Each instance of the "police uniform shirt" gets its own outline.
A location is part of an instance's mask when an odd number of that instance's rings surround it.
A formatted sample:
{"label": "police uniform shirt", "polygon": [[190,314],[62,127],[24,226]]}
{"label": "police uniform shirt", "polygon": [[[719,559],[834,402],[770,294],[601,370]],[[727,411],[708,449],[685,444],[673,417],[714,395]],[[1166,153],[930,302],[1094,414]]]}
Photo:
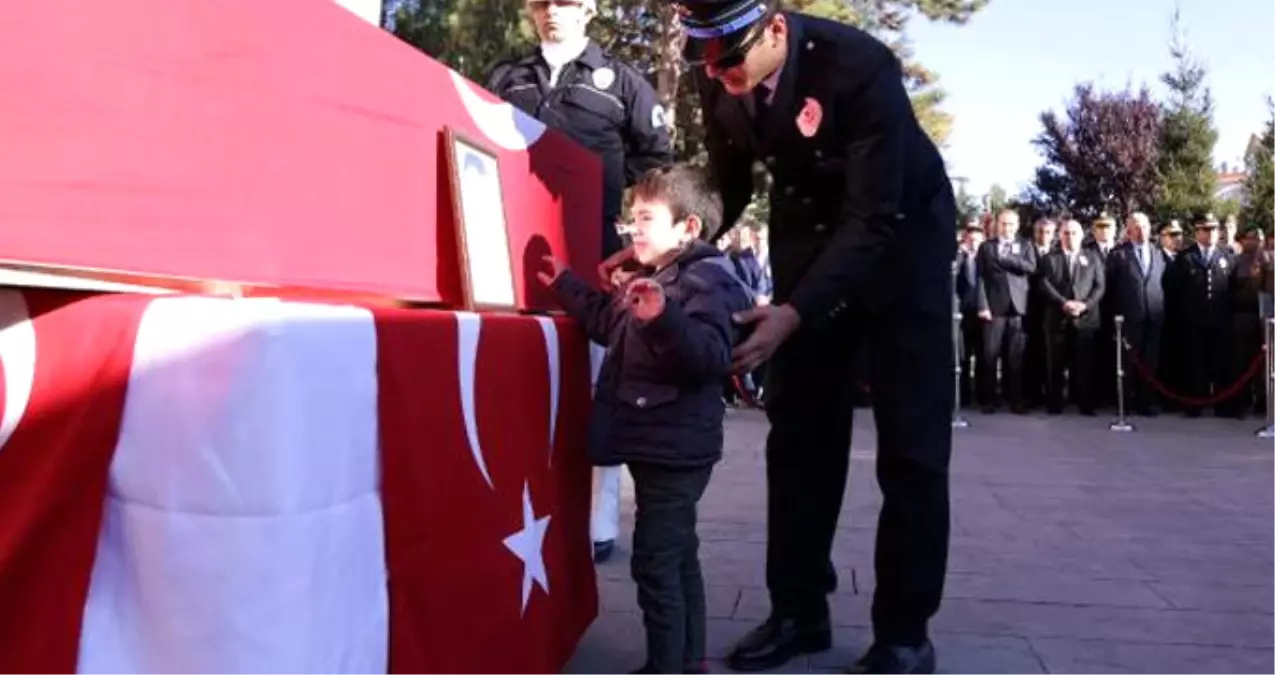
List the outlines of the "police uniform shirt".
{"label": "police uniform shirt", "polygon": [[955,215],[951,211],[951,186],[938,150],[917,123],[902,81],[902,66],[888,46],[854,27],[787,11],[788,56],[762,101],[770,103],[764,120],[755,120],[756,93],[734,97],[700,68],[695,71],[703,108],[711,169],[722,196],[724,230],[740,216],[753,196],[753,160],[761,160],[773,177],[770,204],[771,265],[775,284],[775,303],[792,305],[806,322],[833,316],[848,306],[881,307],[898,300],[925,311],[950,312],[950,264],[956,252]]}
{"label": "police uniform shirt", "polygon": [[525,57],[502,62],[494,68],[487,81],[487,89],[549,126],[562,132],[599,156],[602,161],[604,177],[604,226],[609,230],[621,211],[622,190],[648,169],[671,163],[672,151],[665,112],[657,103],[654,89],[636,70],[612,57],[591,40],[578,58],[562,66],[554,84],[550,83],[550,68],[539,50]]}

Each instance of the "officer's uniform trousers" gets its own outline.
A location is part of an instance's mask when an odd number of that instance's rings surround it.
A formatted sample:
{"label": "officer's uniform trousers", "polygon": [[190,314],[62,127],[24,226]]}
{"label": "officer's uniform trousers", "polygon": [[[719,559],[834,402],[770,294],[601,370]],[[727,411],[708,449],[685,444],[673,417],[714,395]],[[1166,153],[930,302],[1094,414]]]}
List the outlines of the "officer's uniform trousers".
{"label": "officer's uniform trousers", "polygon": [[[945,574],[950,524],[947,470],[950,457],[954,354],[950,307],[918,310],[913,302],[896,301],[871,314],[838,313],[825,323],[801,327],[771,358],[767,381],[767,415],[772,426],[767,442],[768,519],[767,582],[775,612],[813,623],[828,617],[827,595],[837,588],[837,575],[830,557],[848,475],[854,391],[850,375],[855,352],[864,347],[877,436],[877,452],[873,463],[883,498],[875,546],[876,588],[871,609],[876,640],[889,644],[918,643],[926,637],[926,623],[939,607]],[[772,239],[783,236],[778,223],[772,227]]]}

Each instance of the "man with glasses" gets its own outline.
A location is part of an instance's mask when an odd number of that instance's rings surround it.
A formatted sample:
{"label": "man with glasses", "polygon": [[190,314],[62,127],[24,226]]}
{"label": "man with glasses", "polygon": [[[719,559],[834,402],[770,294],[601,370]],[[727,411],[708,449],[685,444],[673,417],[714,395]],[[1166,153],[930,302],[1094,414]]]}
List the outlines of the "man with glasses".
{"label": "man with glasses", "polygon": [[[587,37],[587,27],[597,12],[596,0],[527,0],[527,7],[541,43],[536,52],[497,64],[487,79],[487,88],[548,126],[559,130],[601,158],[603,173],[603,210],[600,218],[603,258],[623,248],[619,225],[624,189],[649,169],[671,163],[673,156],[665,114],[650,83],[633,68],[610,55]],[[594,512],[591,526],[595,560],[602,563],[611,556],[619,529],[621,466],[594,469]],[[601,346],[595,346],[594,363],[601,363]]]}
{"label": "man with glasses", "polygon": [[768,500],[767,581],[772,607],[770,618],[743,638],[728,657],[731,668],[749,671],[775,668],[799,654],[827,650],[831,643],[828,597],[838,583],[830,555],[848,472],[853,394],[850,361],[863,345],[878,440],[875,468],[883,496],[875,550],[874,643],[850,672],[933,672],[936,660],[926,626],[940,604],[948,552],[953,349],[951,325],[956,207],[941,155],[916,121],[904,84],[900,61],[888,46],[854,27],[774,8],[772,0],[688,0],[678,8],[685,37],[684,58],[696,68],[710,165],[723,198],[726,224],[737,220],[753,196],[752,164],[760,159],[771,173],[770,230],[773,303],[741,314],[736,321],[752,324],[753,333],[735,352],[735,368],[744,373],[769,360],[766,408],[771,427],[766,447]]}

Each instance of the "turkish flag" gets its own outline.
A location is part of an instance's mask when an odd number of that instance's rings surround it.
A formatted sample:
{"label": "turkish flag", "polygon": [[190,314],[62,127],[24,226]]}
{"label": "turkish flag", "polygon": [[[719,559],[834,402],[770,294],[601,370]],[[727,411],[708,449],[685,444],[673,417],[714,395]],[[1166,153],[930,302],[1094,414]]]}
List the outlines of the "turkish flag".
{"label": "turkish flag", "polygon": [[108,471],[119,432],[135,338],[146,301],[136,296],[104,296],[81,302],[87,296],[60,292],[27,292],[0,288],[0,364],[4,378],[0,440],[0,672],[75,672],[82,616],[105,499]]}
{"label": "turkish flag", "polygon": [[457,314],[454,326],[411,322],[406,312],[390,310],[378,314],[378,324],[399,323],[399,330],[379,330],[383,482],[390,603],[390,672],[547,672],[559,670],[596,614],[597,598],[588,532],[590,466],[586,457],[584,426],[590,403],[588,364],[584,358],[561,359],[561,353],[586,354],[585,336],[567,320]]}
{"label": "turkish flag", "polygon": [[275,301],[0,290],[0,671],[5,672],[545,672],[560,670],[597,611],[588,531],[590,470],[585,450],[590,378],[584,336],[570,321]]}

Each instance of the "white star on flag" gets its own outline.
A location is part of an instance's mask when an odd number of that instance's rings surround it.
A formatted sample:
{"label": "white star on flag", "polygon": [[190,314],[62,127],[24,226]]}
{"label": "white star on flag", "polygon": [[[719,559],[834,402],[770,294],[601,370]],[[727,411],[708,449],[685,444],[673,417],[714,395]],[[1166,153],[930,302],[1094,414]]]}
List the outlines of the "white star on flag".
{"label": "white star on flag", "polygon": [[523,529],[503,539],[504,545],[524,563],[524,570],[522,585],[522,611],[525,615],[532,588],[533,581],[549,594],[548,579],[542,555],[544,539],[551,517],[547,515],[539,519],[535,517],[528,484],[524,481],[524,488],[522,508],[523,514]]}

